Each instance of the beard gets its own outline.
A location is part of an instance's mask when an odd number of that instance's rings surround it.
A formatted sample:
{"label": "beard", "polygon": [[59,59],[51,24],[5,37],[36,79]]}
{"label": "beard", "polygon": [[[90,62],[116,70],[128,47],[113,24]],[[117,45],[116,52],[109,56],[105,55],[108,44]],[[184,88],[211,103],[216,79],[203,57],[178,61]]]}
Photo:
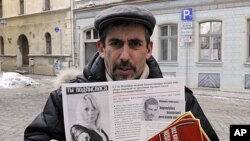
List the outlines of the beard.
{"label": "beard", "polygon": [[[111,75],[111,76],[114,81],[121,80],[130,80],[139,78],[139,75],[138,77],[136,73],[137,71],[135,65],[133,65],[130,61],[126,61],[120,60],[122,61],[119,61],[114,64],[113,64],[112,68],[113,72]],[[119,75],[116,70],[118,70],[119,69],[127,69],[132,70],[132,74],[130,75]]]}

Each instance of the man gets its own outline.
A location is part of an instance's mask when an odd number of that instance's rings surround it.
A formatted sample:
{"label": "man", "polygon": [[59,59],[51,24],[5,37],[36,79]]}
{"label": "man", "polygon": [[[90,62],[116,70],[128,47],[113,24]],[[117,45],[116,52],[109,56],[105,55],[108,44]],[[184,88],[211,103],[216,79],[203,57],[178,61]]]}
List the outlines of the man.
{"label": "man", "polygon": [[[157,62],[152,56],[152,50],[153,44],[150,38],[156,23],[155,16],[147,10],[141,7],[126,5],[113,7],[101,12],[95,17],[94,25],[98,32],[101,39],[97,42],[98,52],[93,57],[92,59],[85,67],[82,75],[77,76],[71,83],[101,82],[106,81],[128,80],[135,79],[142,79],[163,78],[162,74]],[[61,88],[52,92],[50,95],[42,113],[38,115],[36,119],[26,128],[24,135],[25,140],[44,141],[54,139],[64,141],[65,137],[63,114],[62,99]],[[191,91],[185,87],[186,111],[192,111],[195,117],[200,119],[203,128],[211,140],[218,140],[217,136],[203,112],[195,97],[193,96]]]}
{"label": "man", "polygon": [[158,109],[158,101],[154,98],[150,98],[146,100],[145,99],[144,106],[144,117],[145,121],[152,121]]}

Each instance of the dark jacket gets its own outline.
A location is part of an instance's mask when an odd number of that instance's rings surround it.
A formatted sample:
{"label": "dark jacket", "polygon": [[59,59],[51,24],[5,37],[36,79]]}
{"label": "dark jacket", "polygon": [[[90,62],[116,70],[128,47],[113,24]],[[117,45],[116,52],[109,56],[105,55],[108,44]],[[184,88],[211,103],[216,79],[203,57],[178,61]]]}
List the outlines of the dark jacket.
{"label": "dark jacket", "polygon": [[[51,93],[43,110],[25,130],[24,135],[24,141],[47,141],[51,139],[56,139],[60,141],[65,141],[65,137],[64,122],[63,116],[62,95],[60,88]],[[97,52],[92,59],[85,67],[82,75],[77,76],[71,83],[78,83],[99,82],[106,81],[104,61]],[[200,119],[201,125],[204,130],[208,136],[212,140],[219,140],[214,130],[207,119],[195,97],[193,95],[191,90],[185,87],[185,94],[186,104],[185,111],[191,111],[195,117]],[[152,57],[146,61],[149,67],[150,72],[148,77],[149,79],[154,78],[163,78],[162,74],[158,64],[155,59]]]}

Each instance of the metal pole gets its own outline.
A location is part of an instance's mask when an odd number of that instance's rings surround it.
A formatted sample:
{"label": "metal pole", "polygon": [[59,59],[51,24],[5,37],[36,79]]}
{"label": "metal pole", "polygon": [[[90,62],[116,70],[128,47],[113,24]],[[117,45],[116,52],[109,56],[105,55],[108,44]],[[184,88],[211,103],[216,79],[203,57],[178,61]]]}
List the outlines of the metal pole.
{"label": "metal pole", "polygon": [[188,48],[188,43],[185,43],[186,51],[186,86],[188,86],[188,80],[189,82],[188,78],[189,80],[189,74],[188,76],[189,70],[188,71],[189,64],[189,48],[188,50],[189,46]]}
{"label": "metal pole", "polygon": [[[5,28],[4,28],[7,23],[6,19],[2,19],[0,20],[0,23],[2,25],[2,31],[5,39],[6,38],[6,35],[5,35]],[[2,56],[0,56],[0,72],[2,72],[2,63],[4,62],[2,61],[3,59],[2,59]],[[1,42],[2,42],[2,41]],[[2,44],[2,43],[1,43]]]}
{"label": "metal pole", "polygon": [[60,29],[60,71],[62,68],[62,60],[63,62],[62,55],[62,29]]}

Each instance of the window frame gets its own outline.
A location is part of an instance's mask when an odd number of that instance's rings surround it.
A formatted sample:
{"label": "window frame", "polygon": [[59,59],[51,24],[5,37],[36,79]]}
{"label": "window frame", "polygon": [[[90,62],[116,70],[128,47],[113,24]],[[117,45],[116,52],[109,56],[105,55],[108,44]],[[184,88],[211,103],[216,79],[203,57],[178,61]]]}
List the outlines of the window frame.
{"label": "window frame", "polygon": [[0,0],[0,18],[3,18],[3,0]]}
{"label": "window frame", "polygon": [[[178,24],[176,23],[166,23],[168,24],[161,25],[159,28],[159,36],[160,52],[160,61],[163,62],[177,62],[178,60]],[[165,59],[164,54],[166,52],[162,51],[165,50],[164,47],[163,45],[162,47],[162,42],[163,40],[167,40],[167,59]],[[174,40],[176,40],[176,47],[175,45],[176,49],[176,59],[174,59],[172,58],[173,54],[172,51],[173,47],[172,45]],[[167,27],[167,36],[163,36],[162,33],[162,28],[165,28],[163,27]],[[176,26],[176,35],[171,35],[172,28],[174,28],[171,26]]]}
{"label": "window frame", "polygon": [[[83,62],[86,66],[87,62],[87,60],[91,59],[89,58],[85,58],[87,57],[86,54],[86,49],[87,51],[86,47],[87,48],[86,44],[91,43],[89,44],[94,43],[95,43],[99,40],[99,36],[97,31],[94,27],[90,27],[92,28],[89,28],[83,31],[83,54],[84,52]],[[88,31],[90,34],[89,34],[90,36],[87,35]],[[92,55],[91,56],[92,58]]]}
{"label": "window frame", "polygon": [[24,0],[19,0],[19,9],[20,7],[19,15],[23,15],[24,13],[25,5],[24,7],[25,3],[24,5]]}
{"label": "window frame", "polygon": [[44,9],[42,10],[47,11],[51,10],[51,1],[49,0],[44,0]]}
{"label": "window frame", "polygon": [[[199,62],[222,62],[222,34],[223,22],[219,20],[212,20],[208,21],[204,21],[199,23]],[[202,44],[201,38],[208,38],[208,56],[209,54],[207,61],[206,59],[202,59]],[[219,39],[220,37],[220,46],[216,49],[218,49],[217,54],[218,52],[217,57],[219,59],[214,59],[214,53],[216,53],[214,47],[214,43],[217,43],[212,40],[216,39]],[[221,23],[220,24],[220,29],[221,27],[220,33],[212,33],[213,28],[212,24],[215,22]],[[201,31],[201,24],[205,24],[203,23],[209,23],[209,30],[207,34],[202,34]]]}

